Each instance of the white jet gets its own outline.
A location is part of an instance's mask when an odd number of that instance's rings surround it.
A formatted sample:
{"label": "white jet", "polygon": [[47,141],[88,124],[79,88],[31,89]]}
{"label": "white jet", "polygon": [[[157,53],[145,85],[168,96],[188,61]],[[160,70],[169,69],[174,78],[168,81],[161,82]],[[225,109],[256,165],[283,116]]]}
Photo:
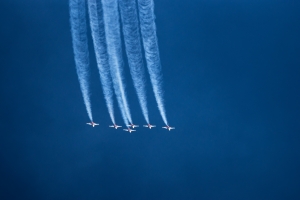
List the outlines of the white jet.
{"label": "white jet", "polygon": [[148,127],[150,129],[154,127],[156,127],[156,125],[146,124],[148,125],[143,125],[143,127]]}
{"label": "white jet", "polygon": [[122,129],[125,131],[127,131],[131,133],[133,131],[137,131],[132,129],[129,128],[129,127],[126,129]]}
{"label": "white jet", "polygon": [[171,127],[168,125],[164,126],[166,127],[161,127],[164,128],[170,131],[171,129],[175,129],[175,127]]}
{"label": "white jet", "polygon": [[139,125],[135,125],[131,123],[132,124],[126,126],[133,128],[138,127],[139,127]]}
{"label": "white jet", "polygon": [[86,124],[93,126],[91,127],[95,127],[96,125],[100,125],[99,124],[92,122]]}
{"label": "white jet", "polygon": [[113,125],[108,126],[116,129],[118,129],[119,127],[123,127],[121,126],[119,126],[115,124]]}

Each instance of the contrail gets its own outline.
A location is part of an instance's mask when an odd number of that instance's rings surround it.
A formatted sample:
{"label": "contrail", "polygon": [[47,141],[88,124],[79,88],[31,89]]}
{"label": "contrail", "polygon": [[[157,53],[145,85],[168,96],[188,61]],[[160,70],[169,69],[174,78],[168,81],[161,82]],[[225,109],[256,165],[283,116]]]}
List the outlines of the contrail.
{"label": "contrail", "polygon": [[156,34],[156,30],[154,10],[154,5],[153,0],[138,0],[139,16],[143,43],[148,70],[153,88],[154,93],[158,106],[161,115],[165,124],[168,124],[165,110],[163,98],[162,81],[162,77],[160,60],[159,53],[157,38]]}
{"label": "contrail", "polygon": [[76,69],[84,101],[88,115],[90,120],[93,121],[91,107],[88,80],[89,76],[88,72],[89,66],[89,57],[87,37],[86,23],[85,8],[85,0],[69,0],[70,14],[70,18],[72,38]]}
{"label": "contrail", "polygon": [[132,121],[128,103],[127,100],[125,90],[125,85],[123,79],[123,73],[122,52],[121,45],[120,26],[119,21],[118,4],[118,0],[101,0],[103,8],[103,12],[106,37],[107,49],[109,57],[109,61],[111,70],[111,74],[115,91],[120,109],[123,117],[124,123],[128,126],[128,120],[131,124]]}
{"label": "contrail", "polygon": [[138,19],[136,4],[135,0],[121,0],[119,2],[121,14],[123,31],[124,38],[126,49],[127,56],[129,64],[130,71],[137,94],[142,111],[144,117],[147,123],[149,123],[149,120],[147,104],[147,99],[145,89],[145,74],[142,55],[141,39],[140,37]]}
{"label": "contrail", "polygon": [[99,5],[96,0],[88,0],[88,4],[90,21],[91,30],[94,46],[96,58],[100,76],[100,82],[101,80],[104,96],[110,117],[113,123],[114,124],[115,124],[113,99],[113,89],[110,71],[108,57],[106,49],[107,48],[105,38],[105,36],[103,18],[103,12],[101,6],[101,4]]}

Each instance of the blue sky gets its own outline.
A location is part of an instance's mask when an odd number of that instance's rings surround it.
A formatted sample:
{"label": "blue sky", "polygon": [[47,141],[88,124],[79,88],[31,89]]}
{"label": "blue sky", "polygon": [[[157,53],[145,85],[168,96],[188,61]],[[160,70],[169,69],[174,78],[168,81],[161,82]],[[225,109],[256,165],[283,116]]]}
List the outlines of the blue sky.
{"label": "blue sky", "polygon": [[[132,134],[119,130],[108,129],[110,122],[102,92],[90,35],[89,40],[90,44],[92,107],[95,121],[101,125],[93,129],[85,124],[88,120],[76,75],[70,32],[68,1],[11,0],[1,2],[1,58],[0,79],[1,83],[0,128],[0,199],[246,199],[299,199],[300,136],[299,91],[300,14],[298,1],[209,1],[205,0],[193,1],[165,0],[155,1],[155,9],[158,39],[163,70],[165,98],[168,122],[177,129],[169,132],[160,128],[164,124],[159,114],[148,77],[147,86],[150,122],[159,126],[152,130],[140,128]],[[127,66],[125,66],[128,96],[134,123],[145,124]],[[116,121],[121,123],[122,119],[116,105]]]}

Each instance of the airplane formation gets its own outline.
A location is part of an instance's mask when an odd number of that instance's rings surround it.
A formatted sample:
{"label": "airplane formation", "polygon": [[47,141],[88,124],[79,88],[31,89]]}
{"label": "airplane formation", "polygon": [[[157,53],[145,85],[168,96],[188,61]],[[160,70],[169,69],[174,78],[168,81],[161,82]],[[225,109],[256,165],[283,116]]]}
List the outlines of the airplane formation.
{"label": "airplane formation", "polygon": [[[126,129],[124,129],[122,130],[127,131],[131,133],[132,132],[137,130],[133,129],[140,126],[138,125],[132,124],[128,124]],[[110,125],[109,127],[117,129],[123,127],[116,124],[112,124],[114,125]],[[166,127],[161,127],[165,129],[166,129],[170,131],[171,130],[176,128],[174,127],[172,127],[168,125],[164,126]],[[142,126],[150,129],[154,127],[156,127],[156,125],[146,124],[148,125],[144,125]],[[100,125],[99,124],[92,122],[90,122],[86,124],[93,126],[91,127],[95,127],[96,125]]]}
{"label": "airplane formation", "polygon": [[[89,63],[88,32],[86,15],[88,12],[89,18],[90,26],[97,64],[104,97],[110,118],[112,123],[109,127],[117,129],[122,127],[115,124],[114,109],[114,96],[116,97],[126,129],[122,129],[131,133],[138,125],[132,124],[131,113],[127,98],[125,77],[123,73],[123,45],[127,59],[130,72],[137,95],[143,116],[147,124],[142,126],[151,129],[157,126],[149,124],[149,119],[145,80],[146,76],[145,72],[148,71],[148,73],[159,112],[165,125],[163,128],[169,131],[176,128],[168,125],[168,123],[164,102],[163,90],[162,86],[163,78],[161,71],[161,66],[156,31],[154,8],[153,0],[141,0],[123,1],[103,0],[98,2],[97,0],[69,0],[71,31],[76,70],[84,102],[89,119],[88,125],[94,127],[100,124],[93,122],[91,101],[89,88],[89,73],[90,61]],[[88,11],[86,11],[86,3],[88,7]]]}

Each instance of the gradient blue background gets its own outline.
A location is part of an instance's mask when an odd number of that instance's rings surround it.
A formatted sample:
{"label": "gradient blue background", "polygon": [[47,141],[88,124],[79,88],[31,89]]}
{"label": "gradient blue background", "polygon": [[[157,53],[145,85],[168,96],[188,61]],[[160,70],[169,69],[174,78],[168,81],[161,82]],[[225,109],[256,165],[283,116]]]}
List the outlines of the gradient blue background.
{"label": "gradient blue background", "polygon": [[[170,125],[176,126],[176,130],[169,132],[160,128],[163,124],[154,99],[149,79],[147,89],[151,122],[159,127],[152,130],[141,128],[131,134],[120,130],[108,129],[110,121],[104,101],[92,45],[90,41],[92,107],[95,121],[101,125],[93,129],[85,124],[88,120],[75,71],[69,20],[68,1],[56,0],[12,0],[0,2],[1,69],[0,74],[1,87],[0,122],[0,199],[63,199],[200,199],[204,200],[217,199],[243,200],[264,199],[300,199],[300,145],[299,105],[300,67],[300,2],[295,0],[197,0],[155,0],[155,10],[161,59],[163,68],[166,109]],[[125,65],[128,95],[134,123],[145,125],[128,70]],[[117,122],[123,125],[119,111],[115,109]]]}

